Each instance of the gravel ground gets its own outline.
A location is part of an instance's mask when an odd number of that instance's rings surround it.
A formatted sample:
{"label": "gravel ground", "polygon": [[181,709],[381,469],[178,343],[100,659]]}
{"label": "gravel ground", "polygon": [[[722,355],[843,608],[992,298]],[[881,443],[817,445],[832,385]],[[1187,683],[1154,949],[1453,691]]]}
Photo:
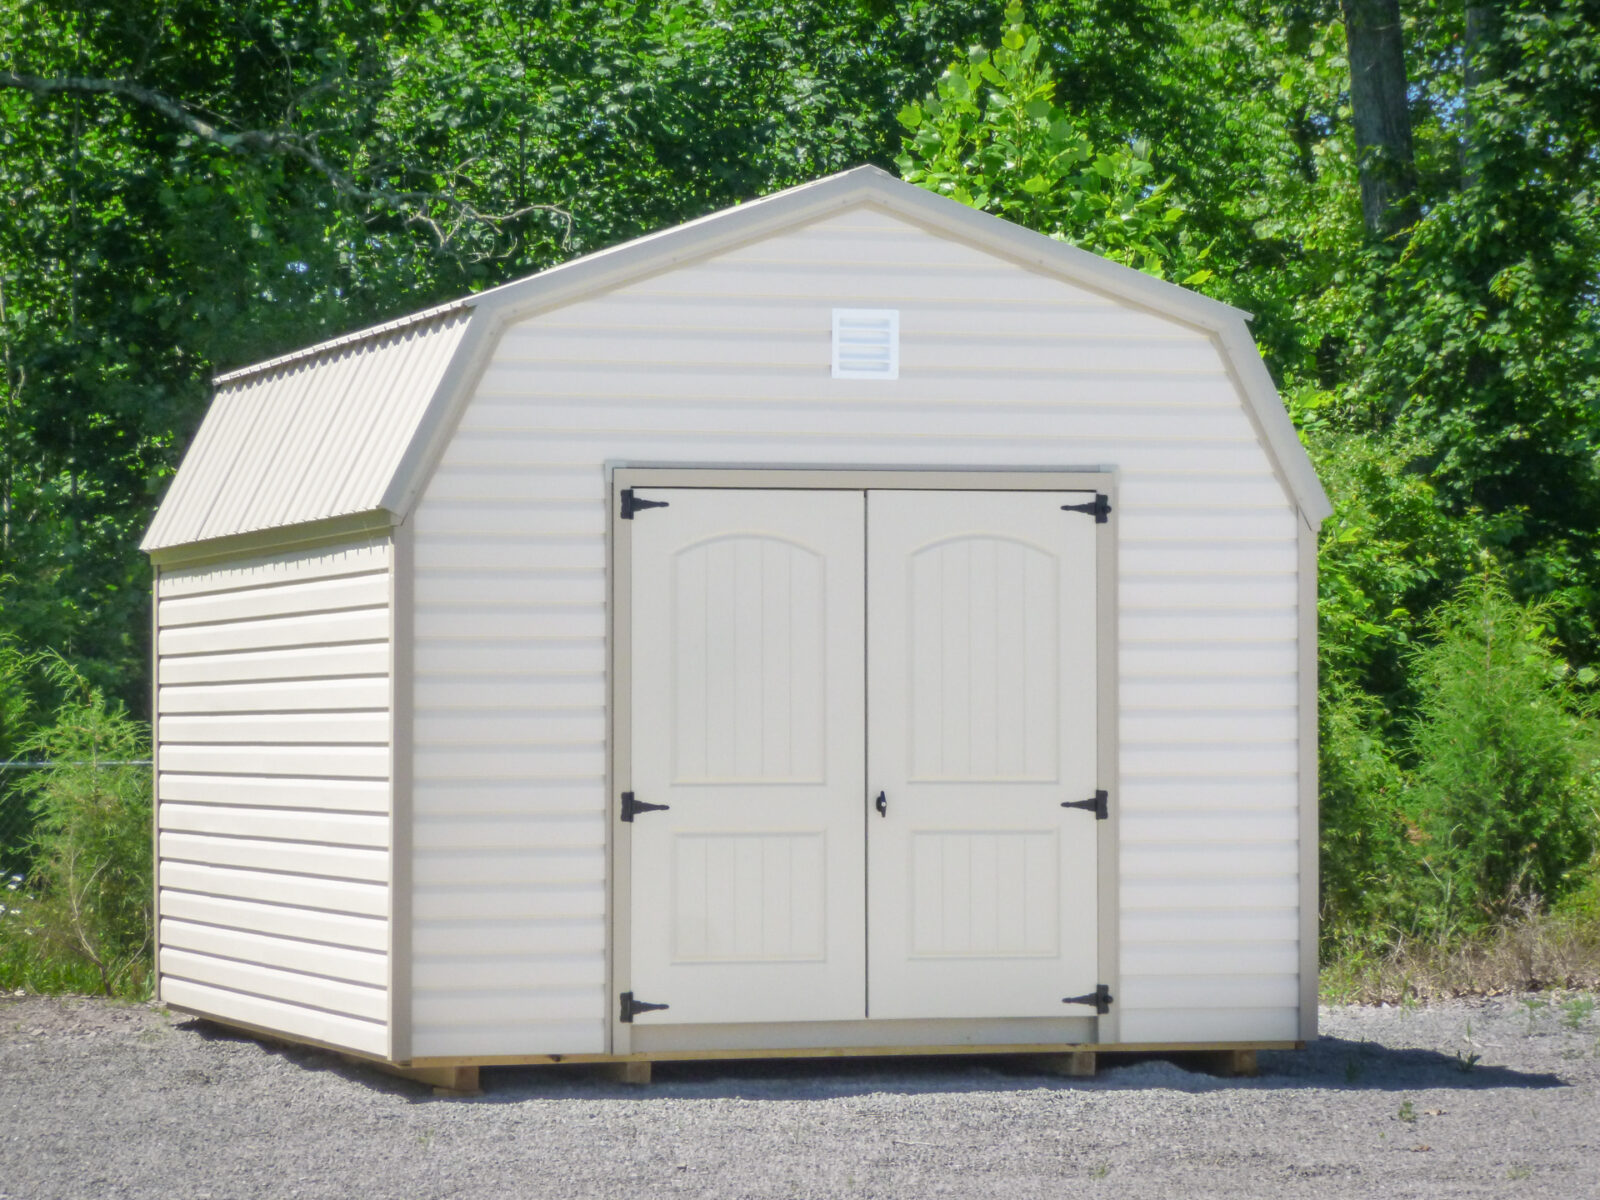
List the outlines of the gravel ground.
{"label": "gravel ground", "polygon": [[1304,1052],[1263,1054],[1259,1079],[1222,1080],[1156,1060],[1108,1066],[1093,1080],[1057,1079],[997,1059],[658,1066],[653,1086],[628,1089],[573,1068],[485,1070],[482,1098],[456,1101],[307,1050],[273,1048],[151,1008],[75,999],[0,998],[0,1200],[289,1197],[418,1200],[541,1197],[985,1197],[1324,1197],[1600,1197],[1600,1016],[1580,998],[1524,997],[1401,1008],[1325,1008],[1322,1040]]}

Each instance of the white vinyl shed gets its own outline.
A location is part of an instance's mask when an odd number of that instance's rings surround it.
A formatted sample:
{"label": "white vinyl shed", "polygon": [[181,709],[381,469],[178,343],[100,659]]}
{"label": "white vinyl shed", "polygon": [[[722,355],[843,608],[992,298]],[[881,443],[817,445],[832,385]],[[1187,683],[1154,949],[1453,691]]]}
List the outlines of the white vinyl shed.
{"label": "white vinyl shed", "polygon": [[1285,1047],[1316,1036],[1315,530],[1330,508],[1238,310],[860,167],[436,308],[218,378],[216,397],[143,543],[155,563],[159,998],[174,1008],[455,1081],[482,1064],[800,1053]]}

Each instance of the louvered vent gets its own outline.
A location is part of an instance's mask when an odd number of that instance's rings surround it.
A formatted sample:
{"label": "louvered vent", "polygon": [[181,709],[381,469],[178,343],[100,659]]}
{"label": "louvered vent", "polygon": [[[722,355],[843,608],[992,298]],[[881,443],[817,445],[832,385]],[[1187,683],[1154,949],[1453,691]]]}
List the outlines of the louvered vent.
{"label": "louvered vent", "polygon": [[839,378],[894,380],[898,378],[899,354],[899,311],[893,310],[833,309],[833,326],[832,377]]}

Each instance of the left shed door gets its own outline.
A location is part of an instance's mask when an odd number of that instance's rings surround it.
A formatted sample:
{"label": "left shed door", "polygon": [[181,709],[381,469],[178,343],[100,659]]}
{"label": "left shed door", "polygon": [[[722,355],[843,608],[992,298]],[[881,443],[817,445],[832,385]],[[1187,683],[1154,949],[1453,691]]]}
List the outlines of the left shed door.
{"label": "left shed door", "polygon": [[631,790],[639,803],[669,806],[639,813],[631,825],[630,987],[638,1001],[670,1005],[634,1018],[653,1023],[858,1019],[865,1015],[864,874],[864,496],[859,492],[637,488],[635,499],[667,502],[665,508],[641,510],[631,523]]}

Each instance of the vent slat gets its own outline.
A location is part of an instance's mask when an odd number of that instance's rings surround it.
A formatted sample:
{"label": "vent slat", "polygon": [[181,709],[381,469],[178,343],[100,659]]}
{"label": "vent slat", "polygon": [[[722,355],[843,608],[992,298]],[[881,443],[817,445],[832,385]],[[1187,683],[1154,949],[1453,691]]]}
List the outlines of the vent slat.
{"label": "vent slat", "polygon": [[832,377],[836,378],[897,379],[899,363],[899,311],[894,310],[833,309]]}

